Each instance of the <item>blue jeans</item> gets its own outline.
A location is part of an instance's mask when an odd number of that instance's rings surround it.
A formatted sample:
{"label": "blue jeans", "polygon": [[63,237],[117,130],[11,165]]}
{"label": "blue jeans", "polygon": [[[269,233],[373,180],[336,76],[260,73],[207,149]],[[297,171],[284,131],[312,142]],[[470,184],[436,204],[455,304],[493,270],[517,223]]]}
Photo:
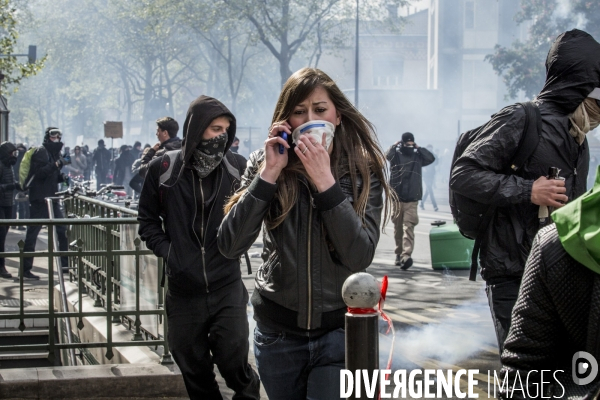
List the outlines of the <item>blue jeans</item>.
{"label": "blue jeans", "polygon": [[345,368],[345,331],[341,328],[327,333],[317,338],[293,335],[282,332],[273,332],[262,326],[256,326],[254,333],[254,350],[256,363],[262,383],[270,400],[325,400],[340,399],[340,370]]}

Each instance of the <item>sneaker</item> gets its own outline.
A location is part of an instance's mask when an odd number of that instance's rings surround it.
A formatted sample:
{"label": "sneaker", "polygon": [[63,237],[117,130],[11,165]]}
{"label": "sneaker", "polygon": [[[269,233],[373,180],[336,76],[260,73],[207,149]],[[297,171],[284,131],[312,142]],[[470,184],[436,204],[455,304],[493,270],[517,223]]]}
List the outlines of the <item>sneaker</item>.
{"label": "sneaker", "polygon": [[437,212],[438,211],[438,207],[434,207],[434,211]]}
{"label": "sneaker", "polygon": [[401,259],[400,255],[396,255],[395,264],[396,266],[400,266],[401,264]]}
{"label": "sneaker", "polygon": [[425,209],[423,204],[420,205],[421,210],[424,210]]}
{"label": "sneaker", "polygon": [[411,257],[409,257],[401,263],[401,268],[402,270],[406,270],[410,268],[413,264],[413,261]]}
{"label": "sneaker", "polygon": [[25,279],[34,280],[39,280],[40,278],[39,276],[35,275],[29,271],[26,271],[23,276]]}
{"label": "sneaker", "polygon": [[11,274],[4,268],[0,268],[0,277],[7,279],[8,279],[12,278],[12,274]]}

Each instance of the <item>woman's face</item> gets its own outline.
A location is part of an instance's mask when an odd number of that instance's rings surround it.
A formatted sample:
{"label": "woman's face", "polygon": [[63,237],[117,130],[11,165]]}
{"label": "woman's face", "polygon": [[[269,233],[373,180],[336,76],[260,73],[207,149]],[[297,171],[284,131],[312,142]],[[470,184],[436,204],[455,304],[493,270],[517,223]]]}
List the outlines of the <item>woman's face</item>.
{"label": "woman's face", "polygon": [[326,90],[321,87],[316,87],[309,95],[306,99],[296,106],[288,120],[293,132],[293,130],[304,123],[314,120],[324,120],[330,122],[335,126],[339,125],[341,119],[337,111]]}

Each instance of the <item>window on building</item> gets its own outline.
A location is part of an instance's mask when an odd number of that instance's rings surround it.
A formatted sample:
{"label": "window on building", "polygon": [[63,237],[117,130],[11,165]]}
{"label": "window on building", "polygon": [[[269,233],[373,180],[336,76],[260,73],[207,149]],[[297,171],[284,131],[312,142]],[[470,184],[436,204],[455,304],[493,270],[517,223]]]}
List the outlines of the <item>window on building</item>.
{"label": "window on building", "polygon": [[474,29],[475,27],[475,1],[466,1],[465,4],[465,13],[464,17],[465,29]]}
{"label": "window on building", "polygon": [[402,85],[404,62],[403,57],[395,55],[385,55],[373,61],[373,85],[382,87],[389,86],[398,86]]}

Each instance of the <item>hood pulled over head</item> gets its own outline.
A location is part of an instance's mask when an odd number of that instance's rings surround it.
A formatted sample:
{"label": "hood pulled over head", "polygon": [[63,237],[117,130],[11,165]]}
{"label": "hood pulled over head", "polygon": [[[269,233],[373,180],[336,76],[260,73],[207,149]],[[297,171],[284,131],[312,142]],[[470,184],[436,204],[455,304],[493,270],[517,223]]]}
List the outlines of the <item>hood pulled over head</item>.
{"label": "hood pulled over head", "polygon": [[550,49],[546,61],[546,82],[537,99],[553,104],[565,115],[573,113],[585,99],[595,88],[600,87],[600,44],[590,35],[583,31],[575,29],[564,33],[557,37]]}
{"label": "hood pulled over head", "polygon": [[225,105],[218,100],[211,97],[202,95],[192,102],[189,107],[184,124],[183,130],[184,142],[182,151],[185,164],[189,165],[196,149],[201,142],[203,133],[214,119],[223,116],[230,118],[230,126],[227,132],[227,141],[225,147],[225,153],[230,147],[234,140],[236,131],[236,121],[234,116]]}
{"label": "hood pulled over head", "polygon": [[13,143],[9,142],[3,142],[0,146],[0,162],[1,162],[6,165],[13,165],[17,162],[17,158],[16,156],[12,156],[12,154],[17,148]]}

